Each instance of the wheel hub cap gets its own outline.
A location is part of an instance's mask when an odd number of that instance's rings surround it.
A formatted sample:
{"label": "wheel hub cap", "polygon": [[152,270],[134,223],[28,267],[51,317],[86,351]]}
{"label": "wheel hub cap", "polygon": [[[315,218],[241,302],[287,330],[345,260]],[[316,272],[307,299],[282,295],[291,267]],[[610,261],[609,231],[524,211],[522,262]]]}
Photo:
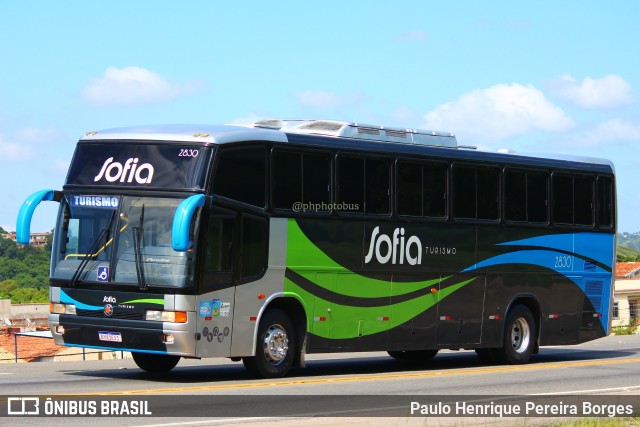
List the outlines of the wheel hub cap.
{"label": "wheel hub cap", "polygon": [[289,341],[287,335],[283,327],[279,325],[272,325],[266,332],[263,343],[264,352],[268,361],[272,364],[277,364],[284,360],[288,352],[288,345]]}

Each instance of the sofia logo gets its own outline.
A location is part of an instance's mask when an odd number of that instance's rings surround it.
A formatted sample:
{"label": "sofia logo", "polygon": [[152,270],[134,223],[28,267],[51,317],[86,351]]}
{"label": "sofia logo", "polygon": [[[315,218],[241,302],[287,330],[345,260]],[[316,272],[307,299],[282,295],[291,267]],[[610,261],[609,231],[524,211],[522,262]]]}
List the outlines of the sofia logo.
{"label": "sofia logo", "polygon": [[138,158],[130,158],[125,161],[124,165],[118,162],[113,162],[114,158],[110,156],[104,163],[98,175],[94,177],[94,182],[100,181],[104,178],[108,182],[132,183],[134,181],[139,184],[148,184],[152,181],[154,173],[154,167],[148,163],[138,164],[139,160]]}
{"label": "sofia logo", "polygon": [[422,245],[420,239],[416,236],[411,236],[405,239],[405,228],[395,228],[391,236],[384,234],[380,234],[380,228],[378,225],[372,232],[369,246],[369,250],[365,258],[365,264],[370,263],[374,256],[379,264],[387,264],[390,260],[392,264],[404,264],[405,262],[411,265],[421,264],[422,260]]}

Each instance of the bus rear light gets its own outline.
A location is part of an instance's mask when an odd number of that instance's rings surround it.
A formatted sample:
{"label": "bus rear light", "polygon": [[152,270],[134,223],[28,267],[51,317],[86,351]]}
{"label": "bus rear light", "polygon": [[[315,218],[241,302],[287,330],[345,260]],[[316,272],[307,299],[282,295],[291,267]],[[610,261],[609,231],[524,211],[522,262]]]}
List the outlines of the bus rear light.
{"label": "bus rear light", "polygon": [[147,310],[145,320],[150,321],[155,321],[175,323],[187,323],[187,313],[180,311],[167,311]]}
{"label": "bus rear light", "polygon": [[55,314],[65,314],[76,315],[76,309],[75,305],[71,304],[55,303],[50,303],[50,313]]}

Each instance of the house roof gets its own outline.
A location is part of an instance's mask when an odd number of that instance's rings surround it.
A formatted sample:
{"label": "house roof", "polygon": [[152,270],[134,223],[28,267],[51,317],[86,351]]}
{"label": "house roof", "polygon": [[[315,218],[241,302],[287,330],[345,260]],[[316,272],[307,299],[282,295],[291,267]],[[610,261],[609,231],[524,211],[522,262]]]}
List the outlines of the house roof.
{"label": "house roof", "polygon": [[65,350],[65,347],[56,345],[53,340],[49,338],[19,335],[16,337],[14,334],[9,335],[0,332],[0,362],[11,362],[15,360],[15,347],[17,338],[17,350],[19,361],[30,362],[42,357],[49,357],[54,356]]}
{"label": "house roof", "polygon": [[630,278],[639,273],[640,273],[640,262],[616,262],[616,278]]}

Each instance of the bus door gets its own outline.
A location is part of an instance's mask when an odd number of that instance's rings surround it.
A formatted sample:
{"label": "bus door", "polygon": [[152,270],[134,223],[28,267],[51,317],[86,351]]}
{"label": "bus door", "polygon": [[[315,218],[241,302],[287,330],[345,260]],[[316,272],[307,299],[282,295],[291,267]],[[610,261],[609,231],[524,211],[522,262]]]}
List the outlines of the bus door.
{"label": "bus door", "polygon": [[486,279],[484,276],[477,277],[470,274],[464,274],[442,279],[440,283],[439,300],[438,305],[437,342],[438,346],[474,344],[480,343],[484,316]]}
{"label": "bus door", "polygon": [[231,335],[233,324],[233,308],[235,301],[235,288],[234,284],[237,270],[236,251],[239,219],[236,213],[216,209],[211,212],[205,225],[206,229],[202,236],[205,240],[200,246],[202,261],[202,271],[199,294],[196,299],[197,321],[196,333],[201,337],[196,344],[196,349],[198,357],[230,356]]}

